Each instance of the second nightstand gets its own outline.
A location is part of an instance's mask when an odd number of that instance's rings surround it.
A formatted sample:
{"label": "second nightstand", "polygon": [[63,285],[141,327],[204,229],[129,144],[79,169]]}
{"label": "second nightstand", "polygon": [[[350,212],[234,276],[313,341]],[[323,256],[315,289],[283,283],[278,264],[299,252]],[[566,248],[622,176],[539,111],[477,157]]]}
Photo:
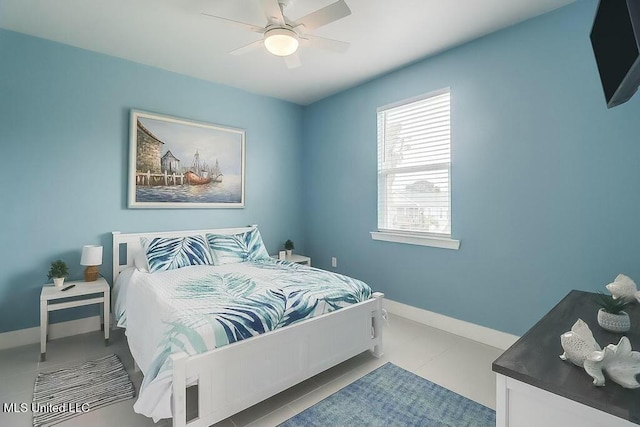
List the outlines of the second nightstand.
{"label": "second nightstand", "polygon": [[[49,285],[43,286],[40,297],[41,341],[41,361],[46,360],[46,349],[48,325],[48,313],[52,311],[94,304],[101,304],[101,314],[104,330],[105,340],[105,344],[108,345],[110,324],[109,321],[110,299],[110,289],[109,285],[105,279],[101,277],[92,282],[77,281],[71,282],[65,282],[62,287],[57,287]],[[93,295],[99,295],[92,298],[85,298],[72,301],[68,301],[56,302],[56,300],[67,299],[73,297],[87,297]],[[67,291],[60,291],[70,285],[76,285]]]}
{"label": "second nightstand", "polygon": [[[292,254],[292,255],[286,257],[284,261],[288,261],[304,265],[311,266],[311,261],[310,257],[305,256],[296,254]],[[270,257],[277,259],[278,259],[278,255],[273,255]]]}

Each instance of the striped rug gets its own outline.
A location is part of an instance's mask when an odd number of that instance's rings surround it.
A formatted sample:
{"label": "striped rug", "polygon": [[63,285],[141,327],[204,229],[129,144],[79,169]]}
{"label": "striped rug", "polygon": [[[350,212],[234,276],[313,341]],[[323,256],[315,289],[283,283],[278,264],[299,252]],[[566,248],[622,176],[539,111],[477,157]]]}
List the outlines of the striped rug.
{"label": "striped rug", "polygon": [[33,427],[54,425],[85,413],[135,396],[135,389],[120,359],[114,354],[95,360],[86,362],[73,367],[59,370],[49,373],[39,373],[35,381],[32,406],[33,420]]}
{"label": "striped rug", "polygon": [[484,427],[496,426],[495,412],[491,409],[479,404],[390,363],[386,364],[361,378],[283,423],[279,427],[374,426]]}

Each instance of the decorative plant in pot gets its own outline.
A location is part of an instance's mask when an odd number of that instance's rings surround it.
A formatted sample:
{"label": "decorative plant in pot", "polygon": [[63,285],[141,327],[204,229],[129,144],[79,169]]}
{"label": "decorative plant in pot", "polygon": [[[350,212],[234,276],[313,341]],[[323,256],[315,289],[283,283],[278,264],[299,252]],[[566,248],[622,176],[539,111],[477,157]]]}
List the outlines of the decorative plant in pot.
{"label": "decorative plant in pot", "polygon": [[48,278],[53,279],[55,286],[60,287],[63,285],[64,280],[68,275],[68,268],[65,262],[61,260],[57,260],[51,263],[51,267],[48,274]]}
{"label": "decorative plant in pot", "polygon": [[604,329],[613,332],[626,332],[630,330],[630,319],[628,314],[623,310],[631,303],[623,298],[614,299],[612,296],[598,292],[596,303],[602,308],[599,309],[597,318],[599,325]]}
{"label": "decorative plant in pot", "polygon": [[292,240],[287,240],[284,245],[285,249],[287,252],[287,256],[291,256],[293,252],[294,246],[294,244]]}

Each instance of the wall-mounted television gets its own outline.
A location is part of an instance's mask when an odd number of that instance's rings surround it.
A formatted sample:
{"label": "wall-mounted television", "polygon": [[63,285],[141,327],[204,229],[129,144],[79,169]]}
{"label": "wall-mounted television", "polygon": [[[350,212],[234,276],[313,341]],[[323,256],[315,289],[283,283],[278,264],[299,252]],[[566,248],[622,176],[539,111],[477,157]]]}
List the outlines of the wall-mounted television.
{"label": "wall-mounted television", "polygon": [[637,90],[640,83],[640,0],[600,0],[590,35],[591,42],[593,49],[608,108],[612,108],[629,100]]}

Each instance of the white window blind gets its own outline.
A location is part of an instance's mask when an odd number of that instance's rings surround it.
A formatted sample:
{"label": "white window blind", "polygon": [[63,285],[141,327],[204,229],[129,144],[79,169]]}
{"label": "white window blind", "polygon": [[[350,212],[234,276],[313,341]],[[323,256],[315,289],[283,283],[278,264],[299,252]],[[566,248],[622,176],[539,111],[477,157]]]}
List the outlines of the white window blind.
{"label": "white window blind", "polygon": [[378,229],[382,232],[404,233],[449,238],[451,234],[450,183],[450,92],[448,88],[438,92],[392,105],[379,108],[377,113],[378,157]]}

